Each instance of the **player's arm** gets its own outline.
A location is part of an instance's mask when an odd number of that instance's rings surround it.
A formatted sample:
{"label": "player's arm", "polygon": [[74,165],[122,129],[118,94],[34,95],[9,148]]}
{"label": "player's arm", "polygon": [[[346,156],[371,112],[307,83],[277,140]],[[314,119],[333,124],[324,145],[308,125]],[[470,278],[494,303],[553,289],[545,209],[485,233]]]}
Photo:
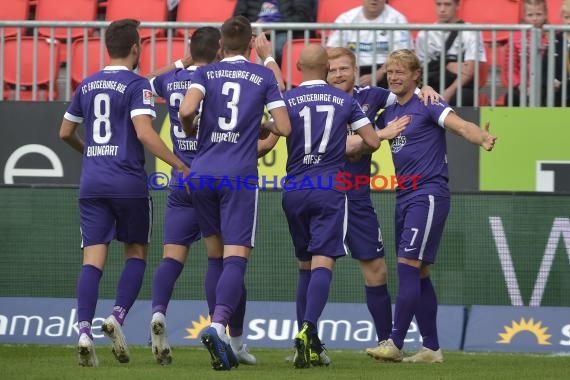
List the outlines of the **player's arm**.
{"label": "player's arm", "polygon": [[200,106],[200,103],[204,97],[204,93],[200,89],[191,86],[188,90],[180,106],[179,111],[180,120],[183,127],[183,129],[187,136],[192,136],[196,134],[198,124],[195,120],[197,116],[197,112]]}
{"label": "player's arm", "polygon": [[147,75],[147,78],[150,79],[166,73],[178,68],[186,68],[192,65],[193,60],[190,53],[182,58],[163,67],[162,67]]}
{"label": "player's arm", "polygon": [[497,138],[489,133],[489,128],[490,124],[488,121],[483,129],[479,128],[476,124],[465,120],[460,117],[453,112],[449,112],[444,121],[444,127],[474,144],[479,145],[488,151],[492,150],[495,144]]}
{"label": "player's arm", "polygon": [[151,153],[182,173],[187,177],[189,174],[189,168],[177,157],[171,151],[160,138],[153,128],[152,125],[152,118],[148,115],[139,115],[132,118],[133,123],[138,139]]}
{"label": "player's arm", "polygon": [[262,33],[253,39],[253,45],[259,58],[263,61],[264,66],[270,69],[274,74],[277,81],[279,85],[279,90],[284,92],[285,88],[285,84],[283,79],[281,70],[275,60],[272,56],[272,46],[264,33]]}
{"label": "player's arm", "polygon": [[269,134],[266,138],[262,139],[258,139],[257,146],[258,158],[265,156],[268,153],[272,150],[277,143],[279,139],[280,136],[276,135],[272,133],[269,133]]}
{"label": "player's arm", "polygon": [[288,112],[286,106],[281,106],[279,107],[273,108],[269,111],[273,119],[273,123],[269,123],[265,126],[274,134],[278,136],[288,136],[291,132],[291,126]]}
{"label": "player's arm", "polygon": [[76,128],[77,130],[78,123],[69,120],[64,117],[60,128],[59,135],[60,139],[62,139],[65,143],[69,145],[74,149],[83,154],[84,148],[84,142],[78,134]]}
{"label": "player's arm", "polygon": [[359,137],[363,140],[363,143],[367,145],[372,152],[378,149],[380,145],[380,140],[377,135],[372,124],[369,123],[359,128],[355,131]]}

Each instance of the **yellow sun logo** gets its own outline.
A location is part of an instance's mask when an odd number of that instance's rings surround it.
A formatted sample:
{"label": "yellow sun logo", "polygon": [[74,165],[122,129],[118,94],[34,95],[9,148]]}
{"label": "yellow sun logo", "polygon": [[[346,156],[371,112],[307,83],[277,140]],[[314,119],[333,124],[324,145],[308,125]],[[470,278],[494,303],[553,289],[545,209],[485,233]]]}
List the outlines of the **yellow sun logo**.
{"label": "yellow sun logo", "polygon": [[551,335],[546,333],[549,327],[542,327],[542,321],[535,323],[533,318],[530,318],[527,323],[524,318],[521,318],[520,322],[512,321],[512,326],[504,326],[505,332],[499,334],[502,340],[499,340],[495,343],[505,344],[509,344],[512,340],[515,335],[523,331],[527,331],[533,333],[535,336],[539,345],[550,345],[552,344],[548,341]]}
{"label": "yellow sun logo", "polygon": [[189,335],[183,338],[186,339],[197,339],[199,336],[202,330],[210,325],[211,321],[210,322],[210,317],[205,318],[201,315],[199,316],[199,320],[198,322],[194,321],[192,321],[192,327],[186,329]]}

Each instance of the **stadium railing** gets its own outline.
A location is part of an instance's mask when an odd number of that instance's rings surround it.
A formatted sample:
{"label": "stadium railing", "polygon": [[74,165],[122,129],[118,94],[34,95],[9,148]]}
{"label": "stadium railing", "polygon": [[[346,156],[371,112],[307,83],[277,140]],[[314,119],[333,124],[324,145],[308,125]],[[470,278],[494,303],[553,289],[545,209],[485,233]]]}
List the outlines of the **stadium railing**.
{"label": "stadium railing", "polygon": [[[313,37],[317,31],[334,30],[381,30],[386,32],[391,45],[394,31],[400,30],[417,31],[421,30],[470,31],[491,32],[492,42],[486,45],[491,57],[487,57],[487,62],[496,63],[502,50],[513,52],[513,37],[516,32],[522,32],[520,102],[521,106],[539,106],[543,104],[552,105],[554,97],[553,79],[554,75],[554,49],[548,48],[548,74],[545,83],[541,76],[540,30],[533,28],[529,25],[511,24],[507,25],[471,24],[410,24],[402,25],[386,24],[370,25],[319,23],[254,23],[253,27],[259,32],[264,31],[274,36],[276,30],[286,30],[288,34],[287,44],[291,44],[294,32],[303,31],[307,41]],[[40,39],[38,28],[50,28],[51,37],[47,40],[64,45],[61,49],[67,57],[71,56],[72,31],[83,28],[83,35],[86,40],[90,30],[95,28],[95,34],[103,36],[107,22],[5,21],[0,21],[0,73],[4,72],[7,59],[16,59],[18,68],[23,57],[18,53],[16,57],[7,57],[4,53],[4,28],[19,28],[15,38],[20,39],[24,36],[31,36],[35,39]],[[481,88],[474,86],[474,106],[479,106],[480,95],[485,95],[491,105],[497,104],[499,99],[504,96],[504,105],[513,106],[512,74],[508,76],[508,84],[505,89],[501,84],[499,64],[490,64],[487,85]],[[165,30],[166,40],[174,40],[177,30],[184,29],[184,38],[189,39],[189,30],[204,26],[220,26],[220,23],[143,22],[140,27]],[[61,88],[58,100],[70,101],[72,93],[71,67],[74,63],[69,60],[61,70],[57,85]],[[544,29],[548,35],[549,42],[548,46],[552,47],[556,32],[570,33],[570,26],[548,25]],[[501,44],[495,40],[496,33],[505,31],[509,33],[509,42],[500,50]],[[19,70],[16,74],[14,98],[9,100],[20,100]],[[67,37],[62,40],[55,39],[55,30],[62,27],[67,29]],[[480,83],[481,65],[476,61],[475,66],[474,83]],[[567,80],[563,80],[561,90],[564,105],[568,96]],[[423,62],[423,82],[427,83],[427,62]],[[548,90],[547,99],[541,100],[543,82]],[[292,72],[284,72],[285,79],[290,88]],[[292,55],[288,55],[282,58],[287,61],[288,67],[294,64]],[[85,50],[83,62],[86,71],[89,50]],[[0,89],[5,87],[4,75],[0,75]],[[443,76],[445,60],[441,59],[440,76]],[[152,33],[149,46],[153,49],[155,37]],[[508,62],[512,72],[513,58],[511,53]],[[458,106],[463,105],[460,92],[457,100]],[[33,63],[33,70],[37,71],[37,66],[46,62]],[[325,33],[321,33],[321,42],[325,43]],[[378,64],[374,63],[372,69],[378,69]],[[173,60],[180,57],[166,57]],[[441,50],[441,58],[446,53]],[[99,58],[100,48],[96,53]],[[438,91],[443,92],[443,88],[439,88]]]}

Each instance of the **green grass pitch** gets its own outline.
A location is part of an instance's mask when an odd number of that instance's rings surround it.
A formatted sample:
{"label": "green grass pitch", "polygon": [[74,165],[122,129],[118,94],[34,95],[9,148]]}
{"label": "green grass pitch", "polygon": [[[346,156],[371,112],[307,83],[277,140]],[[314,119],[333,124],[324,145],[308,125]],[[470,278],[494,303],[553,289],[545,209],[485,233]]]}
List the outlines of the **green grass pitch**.
{"label": "green grass pitch", "polygon": [[245,379],[249,380],[266,379],[272,380],[351,379],[384,379],[389,380],[412,379],[417,380],[440,379],[475,379],[479,380],[510,379],[570,379],[570,356],[519,354],[444,352],[445,364],[380,363],[369,357],[363,351],[349,350],[329,350],[333,363],[328,367],[297,370],[284,360],[292,351],[280,349],[250,349],[259,362],[254,366],[242,366],[231,371],[217,372],[210,369],[209,355],[204,348],[173,347],[173,364],[167,367],[155,364],[149,347],[130,347],[131,363],[119,364],[111,354],[110,346],[99,344],[96,348],[100,364],[99,368],[85,368],[77,366],[77,355],[74,347],[67,346],[15,345],[0,345],[0,378],[4,380],[13,379],[105,379],[131,380],[156,379],[162,380],[201,379]]}

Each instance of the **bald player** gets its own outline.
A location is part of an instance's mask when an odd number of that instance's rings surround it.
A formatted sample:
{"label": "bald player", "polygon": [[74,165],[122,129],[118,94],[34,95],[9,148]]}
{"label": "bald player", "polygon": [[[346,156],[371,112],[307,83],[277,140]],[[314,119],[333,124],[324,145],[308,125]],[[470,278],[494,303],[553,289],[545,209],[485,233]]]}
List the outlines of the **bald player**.
{"label": "bald player", "polygon": [[302,326],[295,338],[295,352],[294,365],[297,369],[310,367],[312,358],[318,364],[323,348],[317,334],[317,323],[327,301],[334,267],[336,259],[346,255],[344,240],[346,228],[346,192],[337,189],[336,175],[344,169],[347,137],[346,129],[348,124],[372,150],[379,148],[379,139],[371,123],[357,102],[348,94],[327,84],[326,79],[329,67],[326,49],[319,45],[309,45],[302,50],[297,66],[303,75],[300,86],[283,94],[291,123],[291,133],[286,141],[288,156],[286,167],[288,180],[284,183],[282,204],[288,223],[300,270],[310,271],[309,281],[298,281],[297,298],[298,315],[302,315]]}

